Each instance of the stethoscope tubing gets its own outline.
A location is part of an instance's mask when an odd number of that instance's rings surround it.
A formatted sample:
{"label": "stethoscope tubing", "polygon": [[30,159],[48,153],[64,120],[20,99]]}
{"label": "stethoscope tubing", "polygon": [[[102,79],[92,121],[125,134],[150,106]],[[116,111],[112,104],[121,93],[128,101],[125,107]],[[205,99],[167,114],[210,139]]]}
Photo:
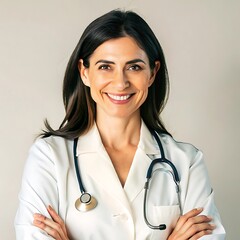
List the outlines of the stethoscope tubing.
{"label": "stethoscope tubing", "polygon": [[179,206],[181,216],[182,215],[182,211],[180,195],[180,180],[178,172],[174,164],[165,157],[163,146],[159,137],[155,131],[151,131],[151,132],[158,144],[160,152],[161,157],[153,160],[152,161],[147,171],[146,180],[144,187],[144,193],[143,212],[145,222],[149,228],[156,230],[163,230],[167,229],[165,224],[155,225],[151,224],[148,219],[147,214],[147,206],[146,206],[149,187],[151,178],[152,178],[153,170],[154,166],[159,163],[159,164],[164,163],[168,165],[171,169],[173,171],[167,170],[171,175],[175,183]]}
{"label": "stethoscope tubing", "polygon": [[80,191],[82,194],[86,192],[85,188],[84,188],[80,174],[78,162],[77,153],[77,148],[78,138],[75,138],[74,141],[73,152],[74,156],[74,160],[75,170],[77,178]]}
{"label": "stethoscope tubing", "polygon": [[[146,182],[144,188],[144,194],[143,211],[144,219],[148,227],[152,229],[164,230],[166,229],[166,225],[165,224],[161,224],[156,226],[152,225],[148,220],[147,213],[147,208],[146,204],[147,200],[147,193],[149,189],[150,179],[151,181],[154,166],[158,163],[164,163],[168,165],[171,169],[172,171],[168,170],[171,174],[176,185],[176,192],[178,197],[178,201],[180,210],[180,214],[182,215],[182,211],[180,195],[180,180],[178,172],[174,164],[165,157],[163,146],[159,137],[156,131],[152,130],[151,132],[157,143],[159,147],[161,157],[153,160],[152,161],[147,171],[146,178]],[[81,194],[80,198],[78,198],[76,202],[76,208],[80,211],[88,211],[96,207],[97,203],[96,199],[93,197],[88,193],[87,193],[82,181],[80,173],[77,154],[77,150],[78,138],[74,139],[73,147],[74,161],[75,169],[79,187]],[[81,200],[82,197],[86,197],[90,199],[89,200],[86,204]]]}

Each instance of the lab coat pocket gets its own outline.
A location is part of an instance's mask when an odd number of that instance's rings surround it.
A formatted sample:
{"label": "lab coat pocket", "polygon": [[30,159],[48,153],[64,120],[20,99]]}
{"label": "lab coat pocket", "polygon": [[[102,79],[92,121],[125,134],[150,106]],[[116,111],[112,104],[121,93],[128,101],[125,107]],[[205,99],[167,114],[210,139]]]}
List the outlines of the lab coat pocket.
{"label": "lab coat pocket", "polygon": [[152,217],[149,216],[149,219],[153,225],[157,225],[164,224],[166,225],[166,229],[164,230],[153,230],[151,237],[151,240],[167,239],[167,238],[174,228],[180,216],[180,210],[179,205],[174,205],[170,206],[152,206]]}

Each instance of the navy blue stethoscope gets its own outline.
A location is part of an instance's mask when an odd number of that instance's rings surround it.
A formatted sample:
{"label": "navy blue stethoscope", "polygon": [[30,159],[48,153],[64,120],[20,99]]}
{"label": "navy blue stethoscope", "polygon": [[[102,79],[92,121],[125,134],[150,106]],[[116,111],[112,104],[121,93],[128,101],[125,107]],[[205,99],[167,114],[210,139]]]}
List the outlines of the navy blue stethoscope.
{"label": "navy blue stethoscope", "polygon": [[[176,191],[180,213],[182,216],[182,211],[180,195],[180,180],[178,172],[174,164],[170,160],[166,159],[163,147],[159,137],[155,131],[152,131],[152,135],[153,135],[159,147],[160,152],[162,157],[152,160],[152,161],[147,171],[146,180],[144,187],[144,192],[143,211],[144,219],[148,227],[155,230],[166,230],[166,225],[164,224],[154,225],[149,222],[147,215],[147,202],[148,192],[151,180],[154,172],[153,170],[155,165],[159,163],[160,164],[167,164],[170,168],[163,171],[170,174],[175,184]],[[76,209],[82,212],[86,212],[92,210],[97,206],[97,202],[96,198],[86,191],[81,178],[79,169],[77,153],[77,146],[78,138],[75,137],[73,147],[74,161],[75,169],[79,187],[81,193],[80,197],[76,200],[75,205]]]}

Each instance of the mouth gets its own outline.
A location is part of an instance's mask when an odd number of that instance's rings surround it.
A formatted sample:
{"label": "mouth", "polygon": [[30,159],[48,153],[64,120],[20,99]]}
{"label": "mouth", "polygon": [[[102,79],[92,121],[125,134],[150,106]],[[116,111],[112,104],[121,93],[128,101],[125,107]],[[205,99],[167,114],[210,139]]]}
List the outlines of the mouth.
{"label": "mouth", "polygon": [[116,95],[107,93],[108,97],[113,100],[120,101],[125,101],[129,99],[133,94],[120,95]]}

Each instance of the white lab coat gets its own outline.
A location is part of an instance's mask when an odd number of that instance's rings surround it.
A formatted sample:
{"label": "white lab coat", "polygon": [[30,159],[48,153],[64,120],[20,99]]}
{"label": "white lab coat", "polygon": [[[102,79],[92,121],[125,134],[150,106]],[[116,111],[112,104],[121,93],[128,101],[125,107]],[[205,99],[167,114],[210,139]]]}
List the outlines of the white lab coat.
{"label": "white lab coat", "polygon": [[[162,231],[150,229],[144,222],[143,208],[144,185],[146,178],[146,173],[152,159],[160,155],[158,146],[154,139],[142,121],[140,140],[124,188],[122,187],[111,161],[103,145],[96,125],[85,135],[79,138],[77,150],[80,171],[84,185],[88,192],[95,196],[98,201],[97,207],[89,212],[81,213],[75,209],[75,201],[80,195],[79,189],[74,167],[73,152],[73,141],[56,136],[37,140],[30,150],[23,177],[21,190],[19,196],[20,202],[15,221],[16,236],[18,240],[53,239],[39,229],[32,225],[33,215],[37,211],[49,217],[46,208],[49,204],[56,210],[65,222],[69,231],[69,239],[74,240],[147,240],[165,240],[174,227],[179,217],[179,207],[174,182],[169,174],[161,170],[156,170],[149,191],[149,198],[147,202],[148,218],[153,225],[166,224],[167,229]],[[213,200],[213,194],[204,162],[202,153],[190,144],[176,142],[172,137],[163,134],[160,136],[164,147],[166,157],[174,163],[179,173],[181,181],[181,200],[183,213],[197,207],[204,207],[204,214],[212,216],[217,227],[211,235],[203,237],[200,239],[225,240],[225,232]],[[166,165],[159,164],[156,169],[167,169]]]}

